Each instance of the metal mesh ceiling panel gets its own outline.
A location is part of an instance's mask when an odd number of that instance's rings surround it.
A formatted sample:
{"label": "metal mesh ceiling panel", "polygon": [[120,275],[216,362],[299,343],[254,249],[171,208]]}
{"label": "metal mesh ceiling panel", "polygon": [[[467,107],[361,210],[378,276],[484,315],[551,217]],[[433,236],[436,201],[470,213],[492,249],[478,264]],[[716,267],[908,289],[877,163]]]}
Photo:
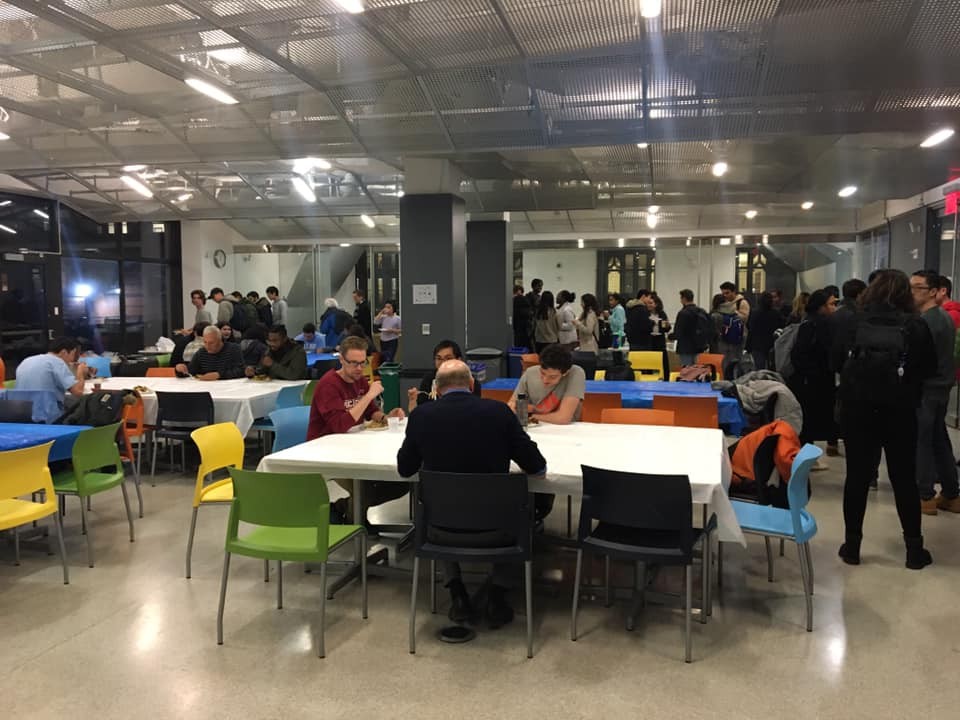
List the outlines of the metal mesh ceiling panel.
{"label": "metal mesh ceiling panel", "polygon": [[83,13],[112,28],[119,30],[142,28],[158,24],[171,23],[178,21],[196,19],[195,15],[178,4],[165,4],[150,6],[143,2],[131,2],[104,0],[65,0],[67,5]]}
{"label": "metal mesh ceiling panel", "polygon": [[505,0],[503,4],[508,18],[525,52],[530,55],[543,55],[577,51],[591,48],[640,42],[639,25],[634,21],[639,17],[638,4],[629,0]]}
{"label": "metal mesh ceiling panel", "polygon": [[301,40],[295,36],[283,47],[290,59],[296,64],[310,71],[325,80],[336,81],[343,77],[372,74],[378,72],[395,72],[403,69],[402,64],[388,53],[383,47],[361,30],[348,30],[329,37],[315,37]]}
{"label": "metal mesh ceiling panel", "polygon": [[914,52],[923,52],[932,47],[942,48],[944,52],[952,56],[960,55],[960,4],[952,0],[926,0],[923,5],[905,43],[906,48]]}
{"label": "metal mesh ceiling panel", "polygon": [[664,12],[659,22],[666,33],[687,32],[741,32],[753,29],[772,19],[780,8],[792,4],[790,0],[670,0],[664,3]]}

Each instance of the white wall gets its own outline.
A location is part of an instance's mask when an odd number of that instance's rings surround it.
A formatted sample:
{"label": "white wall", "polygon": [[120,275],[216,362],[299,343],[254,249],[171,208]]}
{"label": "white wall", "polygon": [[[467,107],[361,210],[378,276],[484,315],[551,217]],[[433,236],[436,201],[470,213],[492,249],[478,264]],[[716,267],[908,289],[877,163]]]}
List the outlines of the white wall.
{"label": "white wall", "polygon": [[264,296],[266,287],[273,285],[280,287],[279,255],[272,253],[253,253],[237,255],[233,258],[235,273],[234,285],[244,295],[253,290]]}
{"label": "white wall", "polygon": [[829,263],[819,267],[803,271],[797,272],[797,292],[812,292],[816,290],[821,289],[828,285],[833,285],[837,284],[837,265],[834,263]]}
{"label": "white wall", "polygon": [[578,298],[586,292],[597,294],[597,251],[586,249],[582,250],[523,250],[523,286],[529,291],[531,281],[535,278],[543,279],[545,290],[549,290],[556,296],[559,290],[568,290],[575,293]]}
{"label": "white wall", "polygon": [[[207,293],[213,286],[218,286],[228,293],[236,289],[236,259],[233,253],[234,242],[246,242],[245,238],[221,221],[182,221],[181,228],[183,298],[184,316],[187,325],[191,323],[196,314],[190,301],[190,292],[194,289],[200,289]],[[225,266],[221,268],[214,267],[213,256],[216,249],[222,249],[227,257]],[[208,302],[208,309],[216,313],[215,303]],[[179,325],[175,318],[172,325]]]}
{"label": "white wall", "polygon": [[663,301],[667,315],[673,320],[680,308],[679,291],[690,288],[694,293],[696,304],[709,310],[712,297],[719,292],[719,286],[722,282],[735,280],[735,246],[711,245],[709,241],[703,241],[703,245],[698,248],[695,239],[690,248],[680,245],[665,245],[656,249],[655,290]]}

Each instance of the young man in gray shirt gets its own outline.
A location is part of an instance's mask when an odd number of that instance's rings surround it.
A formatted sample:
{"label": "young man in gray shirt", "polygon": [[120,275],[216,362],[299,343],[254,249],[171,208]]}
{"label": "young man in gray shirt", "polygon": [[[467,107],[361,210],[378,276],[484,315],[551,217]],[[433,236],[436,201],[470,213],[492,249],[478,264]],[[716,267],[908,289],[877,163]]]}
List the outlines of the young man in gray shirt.
{"label": "young man in gray shirt", "polygon": [[541,422],[564,425],[580,419],[581,407],[585,392],[586,377],[583,369],[573,364],[571,351],[563,345],[553,344],[544,348],[540,355],[540,364],[529,369],[523,374],[509,403],[511,409],[516,410],[518,393],[527,395],[529,416]]}

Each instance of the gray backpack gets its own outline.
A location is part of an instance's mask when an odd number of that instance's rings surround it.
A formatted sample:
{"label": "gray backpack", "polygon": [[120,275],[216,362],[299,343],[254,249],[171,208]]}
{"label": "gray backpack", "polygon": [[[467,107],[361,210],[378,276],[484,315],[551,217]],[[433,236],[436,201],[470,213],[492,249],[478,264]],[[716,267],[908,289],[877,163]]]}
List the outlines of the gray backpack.
{"label": "gray backpack", "polygon": [[774,343],[774,369],[787,381],[795,372],[791,359],[792,351],[797,339],[798,333],[801,323],[796,323],[787,326],[780,331]]}

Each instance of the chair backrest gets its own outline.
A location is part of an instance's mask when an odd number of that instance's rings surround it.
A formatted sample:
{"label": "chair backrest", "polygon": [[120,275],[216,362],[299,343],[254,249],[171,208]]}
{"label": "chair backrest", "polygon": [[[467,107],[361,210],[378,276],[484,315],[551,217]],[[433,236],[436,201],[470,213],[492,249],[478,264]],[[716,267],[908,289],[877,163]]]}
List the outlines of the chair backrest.
{"label": "chair backrest", "polygon": [[662,380],[665,376],[663,364],[663,353],[659,351],[630,351],[628,354],[628,361],[634,371],[635,371],[637,379],[653,379]]}
{"label": "chair backrest", "polygon": [[5,381],[5,376],[6,370],[5,363],[0,356],[0,382]]}
{"label": "chair backrest", "polygon": [[583,369],[587,380],[594,380],[597,367],[597,353],[587,352],[573,351],[573,364],[577,365]]}
{"label": "chair backrest", "polygon": [[723,354],[700,353],[696,358],[696,364],[709,365],[714,369],[714,373],[717,380],[724,380],[723,372],[724,356]]}
{"label": "chair backrest", "polygon": [[157,391],[156,395],[158,400],[157,427],[201,427],[214,424],[214,410],[211,395],[207,392],[192,392],[186,393]]}
{"label": "chair backrest", "polygon": [[151,367],[146,369],[145,377],[176,377],[175,368],[169,367]]}
{"label": "chair backrest", "polygon": [[613,471],[583,465],[582,469],[583,485],[579,530],[579,538],[581,542],[591,533],[593,520],[620,526],[650,530],[670,531],[678,533],[679,547],[687,558],[692,557],[693,536],[692,517],[692,495],[688,475],[653,475]]}
{"label": "chair backrest", "polygon": [[169,367],[172,355],[170,352],[166,354],[156,355],[155,358],[158,367],[162,368]]}
{"label": "chair backrest", "polygon": [[303,405],[279,409],[268,414],[274,427],[274,439],[272,447],[272,453],[306,442],[311,407]]}
{"label": "chair backrest", "polygon": [[517,546],[528,551],[531,543],[532,511],[526,475],[514,474],[451,473],[421,470],[416,488],[415,521],[416,547],[426,544],[428,528],[435,527],[458,531],[499,531],[515,539]]}
{"label": "chair backrest", "polygon": [[16,379],[11,379],[9,380],[3,380],[3,389],[16,389]]}
{"label": "chair backrest", "polygon": [[377,351],[369,355],[367,367],[370,373],[370,378],[378,374],[378,370],[383,362],[383,356],[381,352]]}
{"label": "chair backrest", "polygon": [[793,523],[795,535],[800,536],[802,531],[801,513],[809,502],[809,474],[813,466],[823,453],[821,449],[812,444],[805,444],[795,457],[791,470],[791,477],[788,483],[787,490],[790,511]]}
{"label": "chair backrest", "polygon": [[101,378],[108,378],[112,377],[110,359],[104,357],[93,355],[88,356],[82,356],[79,361],[86,363],[88,366],[96,369],[96,377]]}
{"label": "chair backrest", "polygon": [[310,473],[271,473],[250,471],[234,468],[229,471],[233,480],[234,493],[227,531],[227,546],[238,537],[239,522],[268,527],[303,528],[316,528],[318,561],[324,561],[327,555],[329,527],[329,499],[326,481],[322,475]]}
{"label": "chair backrest", "polygon": [[14,450],[0,452],[0,498],[11,498],[25,495],[42,490],[46,492],[46,502],[56,501],[48,464],[49,452],[54,443],[52,441],[45,444]]}
{"label": "chair backrest", "polygon": [[145,431],[144,426],[144,408],[142,398],[138,395],[134,395],[135,401],[131,404],[124,404],[122,412],[122,417],[123,457],[132,462],[135,462],[135,458],[132,443],[132,438],[138,437],[143,435]]}
{"label": "chair backrest", "polygon": [[93,428],[83,431],[77,436],[72,449],[72,457],[73,471],[81,494],[85,493],[85,475],[89,472],[110,466],[114,467],[116,471],[122,472],[122,464],[118,447],[118,436],[122,422]]}
{"label": "chair backrest", "polygon": [[490,389],[481,387],[481,397],[485,399],[490,399],[499,401],[505,403],[509,402],[513,395],[513,390]]}
{"label": "chair backrest", "polygon": [[279,409],[297,406],[301,404],[301,400],[304,389],[301,384],[296,386],[286,386],[281,388],[277,396],[276,405],[275,409]]}
{"label": "chair backrest", "polygon": [[244,452],[245,448],[243,436],[236,425],[232,422],[224,422],[199,428],[191,432],[190,436],[199,449],[201,459],[198,469],[198,483],[202,483],[205,477],[217,470],[233,467],[243,468]]}
{"label": "chair backrest", "polygon": [[301,403],[306,406],[310,406],[312,402],[318,380],[312,380],[305,385],[305,386],[301,388]]}
{"label": "chair backrest", "polygon": [[719,404],[717,396],[677,396],[653,395],[653,408],[659,410],[669,410],[675,412],[675,425],[683,427],[710,428],[717,428],[719,424],[718,410]]}
{"label": "chair backrest", "polygon": [[601,415],[603,410],[609,408],[622,408],[622,398],[620,393],[591,393],[589,392],[584,395],[581,411],[581,421],[597,423],[601,422]]}
{"label": "chair backrest", "polygon": [[629,408],[604,408],[601,413],[601,423],[670,426],[675,425],[675,413],[671,411],[661,410]]}
{"label": "chair backrest", "polygon": [[0,422],[17,423],[31,423],[33,420],[33,400],[27,400],[0,398]]}
{"label": "chair backrest", "polygon": [[522,371],[524,372],[530,368],[539,365],[539,355],[535,353],[521,354],[521,363]]}

